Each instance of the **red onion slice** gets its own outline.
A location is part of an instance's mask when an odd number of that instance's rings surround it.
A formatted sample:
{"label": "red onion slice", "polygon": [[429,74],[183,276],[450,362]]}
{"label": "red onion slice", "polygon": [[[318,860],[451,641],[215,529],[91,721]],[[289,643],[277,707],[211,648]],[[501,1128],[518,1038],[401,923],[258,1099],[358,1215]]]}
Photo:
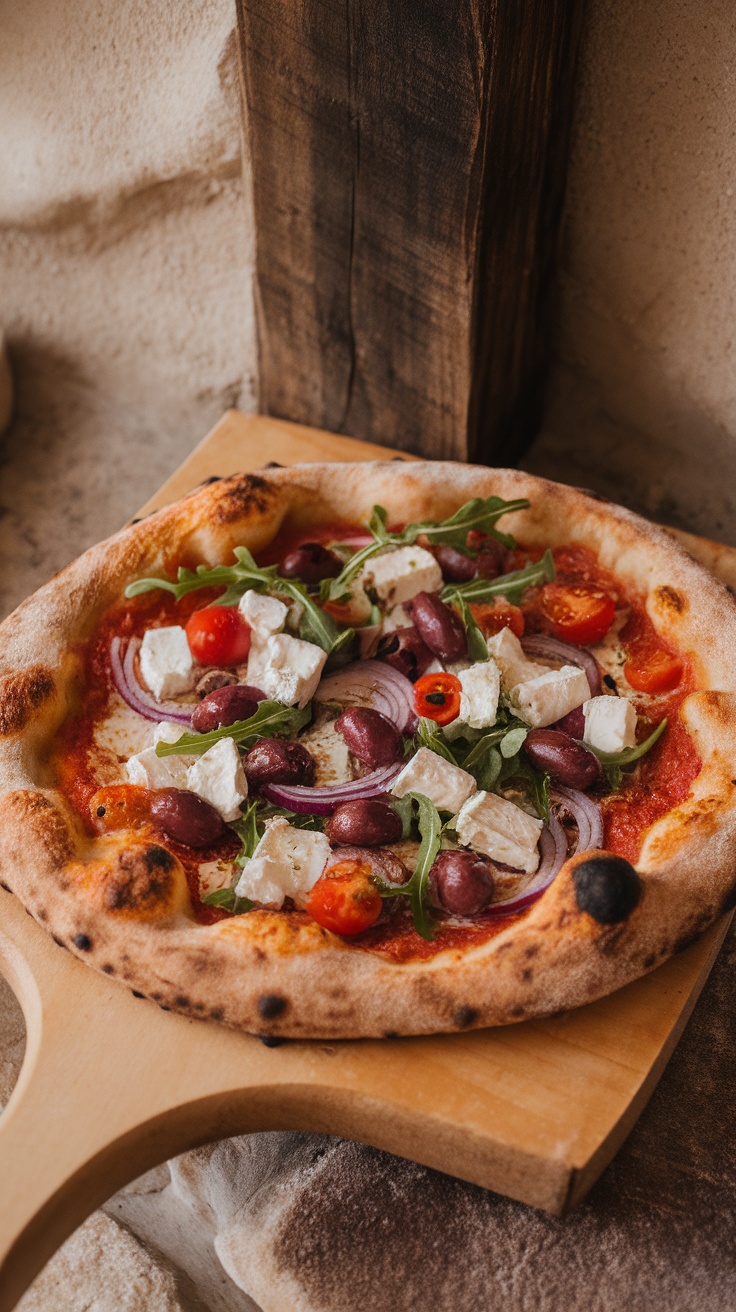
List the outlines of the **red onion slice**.
{"label": "red onion slice", "polygon": [[405,865],[389,848],[369,848],[347,845],[334,848],[324,868],[325,872],[335,865],[343,861],[354,860],[369,865],[374,875],[384,884],[399,886],[408,882],[410,875]]}
{"label": "red onion slice", "polygon": [[144,689],[139,682],[135,668],[135,659],[142,641],[138,638],[131,638],[123,651],[123,640],[117,636],[112,639],[110,650],[112,676],[115,687],[128,706],[147,720],[156,721],[169,720],[190,727],[192,710],[174,702],[157,702],[151,693]]}
{"label": "red onion slice", "polygon": [[557,785],[551,792],[551,801],[560,803],[570,814],[578,827],[578,840],[576,852],[581,852],[603,848],[604,831],[602,815],[596,802],[581,791]]}
{"label": "red onion slice", "polygon": [[539,657],[577,666],[585,671],[589,683],[591,698],[599,695],[601,687],[601,675],[599,666],[594,656],[584,648],[580,648],[543,634],[535,634],[521,640],[522,647],[527,655]]}
{"label": "red onion slice", "polygon": [[532,881],[522,893],[491,904],[484,912],[484,916],[509,915],[525,909],[538,899],[558,874],[568,854],[567,839],[564,829],[557,816],[551,813],[549,825],[542,830],[540,837],[541,861]]}
{"label": "red onion slice", "polygon": [[323,787],[312,787],[304,785],[288,785],[270,784],[263,787],[262,795],[275,805],[282,806],[299,814],[330,815],[342,802],[379,796],[384,793],[403,767],[403,761],[383,767],[349,783]]}
{"label": "red onion slice", "polygon": [[399,671],[381,661],[366,660],[353,663],[322,680],[315,694],[315,701],[332,701],[345,706],[352,705],[367,706],[381,713],[401,731],[412,729],[416,721],[414,706],[414,688],[409,679]]}

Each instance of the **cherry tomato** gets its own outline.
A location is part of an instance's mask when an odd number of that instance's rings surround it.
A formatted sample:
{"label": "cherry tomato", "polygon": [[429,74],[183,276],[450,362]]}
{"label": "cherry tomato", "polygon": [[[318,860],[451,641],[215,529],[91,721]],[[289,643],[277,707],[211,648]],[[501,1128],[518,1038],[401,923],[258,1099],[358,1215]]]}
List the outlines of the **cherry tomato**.
{"label": "cherry tomato", "polygon": [[558,639],[581,646],[585,646],[600,641],[609,630],[615,616],[615,602],[607,592],[589,584],[567,584],[549,583],[543,587],[540,598],[540,607],[543,615],[550,621],[554,634]]}
{"label": "cherry tomato", "polygon": [[475,604],[471,603],[470,608],[473,617],[485,636],[490,638],[507,626],[519,639],[523,636],[525,628],[524,615],[520,608],[508,602],[504,598],[496,597],[492,603]]}
{"label": "cherry tomato", "polygon": [[358,860],[345,860],[334,865],[317,881],[307,897],[306,908],[314,920],[324,928],[340,935],[348,937],[359,934],[373,925],[380,915],[382,904],[380,893],[371,878],[370,866]]}
{"label": "cherry tomato", "polygon": [[679,658],[659,648],[633,651],[624,667],[624,675],[631,687],[637,691],[653,694],[671,691],[680,682],[683,672],[683,663]]}
{"label": "cherry tomato", "polygon": [[129,784],[120,784],[101,788],[92,797],[89,804],[92,821],[98,832],[105,832],[122,828],[129,829],[139,828],[151,821],[151,803],[153,795],[151,791],[141,786]]}
{"label": "cherry tomato", "polygon": [[442,672],[433,674],[425,674],[414,683],[414,698],[416,711],[419,716],[431,719],[441,725],[446,725],[459,715],[462,686],[459,679],[451,673]]}
{"label": "cherry tomato", "polygon": [[230,667],[240,664],[247,658],[251,642],[251,630],[237,607],[212,605],[193,612],[186,625],[186,634],[192,654],[201,664]]}

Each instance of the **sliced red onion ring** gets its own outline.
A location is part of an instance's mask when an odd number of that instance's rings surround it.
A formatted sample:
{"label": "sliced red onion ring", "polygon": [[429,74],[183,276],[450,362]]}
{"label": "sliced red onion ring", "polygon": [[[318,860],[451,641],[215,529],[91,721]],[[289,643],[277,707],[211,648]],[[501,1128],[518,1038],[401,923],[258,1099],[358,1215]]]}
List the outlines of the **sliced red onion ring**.
{"label": "sliced red onion ring", "polygon": [[574,665],[584,670],[588,679],[591,697],[599,695],[601,687],[601,673],[595,657],[584,648],[580,648],[543,634],[535,634],[521,640],[522,647],[526,654]]}
{"label": "sliced red onion ring", "polygon": [[356,629],[359,645],[359,653],[362,660],[366,661],[375,656],[380,641],[382,630],[382,622],[379,623],[360,627]]}
{"label": "sliced red onion ring", "polygon": [[135,668],[135,659],[142,641],[136,637],[129,639],[127,647],[123,648],[123,640],[117,636],[112,639],[110,649],[112,676],[116,688],[127,705],[147,720],[156,721],[169,720],[190,727],[192,710],[174,702],[157,702],[151,693],[144,689],[139,682]]}
{"label": "sliced red onion ring", "polygon": [[372,872],[382,883],[399,886],[406,883],[410,877],[409,872],[405,865],[391,850],[384,848],[367,848],[346,845],[334,848],[325,866],[325,871],[342,861],[355,860],[370,866]]}
{"label": "sliced red onion ring", "polygon": [[582,852],[603,847],[604,832],[602,815],[596,802],[581,791],[558,785],[550,793],[552,802],[560,802],[573,818],[578,828],[578,841],[576,852]]}
{"label": "sliced red onion ring", "polygon": [[414,706],[414,688],[409,679],[399,671],[381,661],[357,661],[321,681],[315,694],[315,701],[333,701],[345,706],[352,705],[367,706],[381,713],[402,731],[412,729],[416,721]]}
{"label": "sliced red onion ring", "polygon": [[382,767],[350,783],[323,787],[312,787],[304,785],[288,785],[270,784],[263,787],[262,795],[276,805],[282,806],[299,814],[329,815],[341,804],[348,801],[379,796],[385,792],[403,767],[401,762]]}
{"label": "sliced red onion ring", "polygon": [[370,544],[375,540],[371,534],[367,533],[358,533],[347,536],[334,539],[332,540],[338,545],[342,545],[351,547],[358,550]]}
{"label": "sliced red onion ring", "polygon": [[484,912],[484,916],[507,915],[523,910],[537,900],[555,878],[567,857],[568,851],[566,834],[558,818],[552,812],[549,824],[542,831],[540,837],[541,861],[532,881],[522,893],[491,904]]}

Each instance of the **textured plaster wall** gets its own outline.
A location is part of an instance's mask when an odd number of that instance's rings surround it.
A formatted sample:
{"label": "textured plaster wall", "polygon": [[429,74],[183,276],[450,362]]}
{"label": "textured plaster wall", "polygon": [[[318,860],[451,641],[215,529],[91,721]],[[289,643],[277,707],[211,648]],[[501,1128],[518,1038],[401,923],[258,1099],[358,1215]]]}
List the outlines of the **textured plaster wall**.
{"label": "textured plaster wall", "polygon": [[736,330],[736,9],[730,0],[591,0],[571,163],[556,348],[558,356],[547,422],[550,435],[538,443],[527,463],[535,469],[596,486],[651,513],[736,543]]}

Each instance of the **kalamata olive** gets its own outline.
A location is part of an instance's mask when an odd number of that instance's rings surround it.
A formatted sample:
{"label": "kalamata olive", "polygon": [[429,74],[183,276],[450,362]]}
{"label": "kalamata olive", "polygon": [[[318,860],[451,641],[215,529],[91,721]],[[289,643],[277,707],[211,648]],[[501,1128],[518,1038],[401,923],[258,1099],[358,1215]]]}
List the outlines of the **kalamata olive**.
{"label": "kalamata olive", "polygon": [[219,813],[207,802],[196,794],[182,789],[168,788],[155,791],[151,805],[151,813],[154,823],[166,836],[175,841],[194,848],[210,847],[223,836],[226,827]]}
{"label": "kalamata olive", "polygon": [[257,788],[266,784],[311,785],[314,777],[315,763],[308,750],[298,742],[264,738],[257,741],[244,757],[244,770],[250,787]]}
{"label": "kalamata olive", "polygon": [[393,763],[401,756],[403,747],[402,735],[395,725],[378,711],[367,707],[353,706],[345,709],[335,721],[334,728],[342,737],[351,753],[364,764],[372,768]]}
{"label": "kalamata olive", "polygon": [[201,700],[210,693],[221,688],[238,684],[238,678],[236,672],[220,669],[210,669],[205,672],[196,684],[196,692]]}
{"label": "kalamata olive", "polygon": [[503,563],[505,550],[502,545],[490,539],[479,552],[475,561],[475,576],[480,578],[493,579],[500,575],[503,571]]}
{"label": "kalamata olive", "polygon": [[217,688],[206,694],[193,711],[191,719],[192,728],[197,732],[206,733],[232,724],[238,721],[249,719],[256,711],[258,702],[264,699],[265,694],[255,687],[237,684]]}
{"label": "kalamata olive", "polygon": [[372,847],[399,841],[402,834],[402,823],[400,817],[389,803],[379,798],[357,799],[340,804],[327,821],[324,832],[333,846],[354,845]]}
{"label": "kalamata olive", "polygon": [[288,553],[281,563],[280,572],[284,577],[295,578],[309,585],[320,583],[323,579],[337,577],[343,568],[343,563],[336,554],[318,542],[306,542]]}
{"label": "kalamata olive", "polygon": [[494,890],[494,879],[491,864],[482,857],[472,852],[456,850],[445,850],[438,855],[429,873],[429,880],[431,900],[441,909],[462,916],[471,916],[477,914],[490,904]]}
{"label": "kalamata olive", "polygon": [[429,650],[443,662],[451,662],[459,660],[467,655],[467,641],[465,629],[456,611],[441,601],[437,593],[419,592],[406,606],[420,635]]}
{"label": "kalamata olive", "polygon": [[557,783],[579,790],[587,788],[600,777],[601,767],[597,757],[581,743],[576,741],[563,732],[551,728],[531,729],[524,742],[524,752],[532,764],[549,775]]}
{"label": "kalamata olive", "polygon": [[378,644],[377,658],[403,674],[413,682],[422,675],[435,658],[414,627],[406,627],[386,635]]}
{"label": "kalamata olive", "polygon": [[585,718],[582,705],[575,708],[550,727],[563,733],[575,739],[582,740],[584,736],[585,722]]}
{"label": "kalamata olive", "polygon": [[448,582],[465,582],[476,576],[476,560],[455,547],[449,546],[440,546],[433,549],[433,553],[442,571],[443,578]]}
{"label": "kalamata olive", "polygon": [[325,872],[336,864],[348,861],[357,861],[370,867],[372,873],[380,882],[398,885],[406,884],[410,877],[408,869],[396,854],[385,848],[369,848],[353,846],[339,846],[334,849],[325,866]]}

